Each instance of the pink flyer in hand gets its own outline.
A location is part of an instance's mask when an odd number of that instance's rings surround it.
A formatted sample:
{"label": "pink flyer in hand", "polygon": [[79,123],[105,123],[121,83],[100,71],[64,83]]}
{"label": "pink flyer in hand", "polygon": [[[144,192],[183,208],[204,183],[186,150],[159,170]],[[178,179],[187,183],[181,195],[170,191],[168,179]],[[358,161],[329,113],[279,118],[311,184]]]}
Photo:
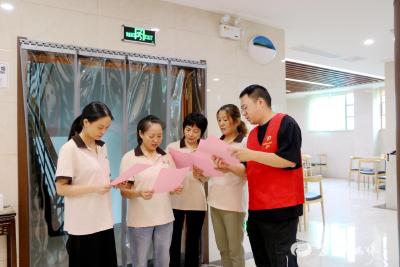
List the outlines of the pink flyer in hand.
{"label": "pink flyer in hand", "polygon": [[156,193],[173,192],[177,187],[181,186],[184,179],[186,175],[189,171],[189,167],[185,168],[178,169],[172,168],[162,168],[159,173],[157,178],[153,186],[153,191]]}
{"label": "pink flyer in hand", "polygon": [[191,154],[193,161],[193,165],[202,170],[203,170],[203,175],[206,176],[223,176],[223,173],[215,169],[215,165],[211,159],[211,155],[198,151],[195,152]]}
{"label": "pink flyer in hand", "polygon": [[176,168],[183,168],[190,167],[190,169],[193,165],[193,163],[191,157],[189,153],[184,153],[170,147],[169,152],[175,163]]}
{"label": "pink flyer in hand", "polygon": [[241,162],[236,158],[232,156],[230,150],[229,151],[230,146],[226,143],[218,138],[214,136],[210,135],[206,140],[201,140],[199,144],[198,151],[212,155],[218,156],[219,157],[223,159],[226,163],[231,164],[237,164]]}
{"label": "pink flyer in hand", "polygon": [[127,181],[132,178],[139,173],[152,166],[148,164],[135,164],[133,165],[125,171],[118,177],[111,182],[111,185],[114,186],[126,181]]}

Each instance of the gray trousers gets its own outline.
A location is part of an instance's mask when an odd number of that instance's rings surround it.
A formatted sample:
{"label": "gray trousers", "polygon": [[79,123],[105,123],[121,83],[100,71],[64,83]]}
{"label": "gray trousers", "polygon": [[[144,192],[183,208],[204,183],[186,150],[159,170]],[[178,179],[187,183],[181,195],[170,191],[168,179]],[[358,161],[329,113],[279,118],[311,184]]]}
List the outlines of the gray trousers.
{"label": "gray trousers", "polygon": [[223,267],[245,267],[245,263],[243,243],[244,231],[244,224],[245,212],[238,212],[222,210],[210,207],[211,213],[211,217],[217,246],[220,252]]}

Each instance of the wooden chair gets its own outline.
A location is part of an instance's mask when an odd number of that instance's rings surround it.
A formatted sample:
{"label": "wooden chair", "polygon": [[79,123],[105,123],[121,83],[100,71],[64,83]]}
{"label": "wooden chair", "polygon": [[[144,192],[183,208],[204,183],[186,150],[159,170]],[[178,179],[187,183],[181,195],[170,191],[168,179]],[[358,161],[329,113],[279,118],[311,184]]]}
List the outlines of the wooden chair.
{"label": "wooden chair", "polygon": [[375,183],[375,187],[377,195],[377,199],[379,198],[379,194],[380,190],[386,190],[386,173],[385,175],[381,175],[377,176]]}
{"label": "wooden chair", "polygon": [[316,156],[318,157],[318,161],[313,162],[311,163],[312,167],[317,168],[318,168],[319,171],[318,174],[322,175],[322,171],[327,169],[327,154],[321,153],[323,154],[317,154]]}
{"label": "wooden chair", "polygon": [[379,198],[379,194],[380,190],[386,190],[386,163],[388,155],[384,154],[382,154],[379,158],[383,163],[383,169],[382,167],[382,163],[380,163],[381,171],[380,171],[381,173],[376,177],[375,182],[375,187],[377,195],[377,199]]}
{"label": "wooden chair", "polygon": [[358,161],[363,158],[362,157],[352,156],[350,156],[350,160],[349,175],[349,182],[348,180],[349,186],[352,180],[353,182],[353,176],[356,175],[357,175],[356,179],[358,176],[359,169],[359,165]]}
{"label": "wooden chair", "polygon": [[311,159],[312,159],[311,155],[307,154],[302,154],[302,159],[303,171],[304,177],[311,176],[312,174],[312,166]]}
{"label": "wooden chair", "polygon": [[[303,219],[304,229],[306,232],[307,226],[307,218],[310,204],[319,203],[320,203],[321,207],[322,219],[324,226],[325,224],[324,205],[324,201],[322,183],[322,176],[320,175],[316,175],[314,176],[310,176],[304,177],[304,182],[305,184],[312,183],[318,183],[319,185],[319,192],[306,191],[305,194],[305,202],[303,208]],[[308,186],[305,187],[308,188]]]}
{"label": "wooden chair", "polygon": [[[381,176],[385,176],[386,172],[386,170],[382,170],[381,168],[381,164],[385,161],[384,157],[372,157],[370,158],[363,158],[359,160],[358,173],[357,179],[358,189],[359,191],[360,185],[360,179],[363,178],[364,186],[364,190],[365,188],[365,184],[367,181],[368,190],[370,182],[369,179],[371,178],[378,196],[379,192],[378,177]],[[382,177],[381,180],[383,180]]]}

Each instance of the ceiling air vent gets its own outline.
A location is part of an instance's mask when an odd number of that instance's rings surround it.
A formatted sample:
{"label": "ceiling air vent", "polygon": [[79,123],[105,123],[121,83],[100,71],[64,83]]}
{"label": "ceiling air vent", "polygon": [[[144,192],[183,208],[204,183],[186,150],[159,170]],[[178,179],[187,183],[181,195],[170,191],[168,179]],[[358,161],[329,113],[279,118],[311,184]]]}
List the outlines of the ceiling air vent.
{"label": "ceiling air vent", "polygon": [[360,61],[366,59],[366,58],[358,56],[354,56],[350,57],[342,58],[342,60],[349,62],[353,62]]}
{"label": "ceiling air vent", "polygon": [[340,56],[335,54],[330,53],[322,50],[306,46],[302,45],[298,45],[300,46],[296,46],[289,48],[296,51],[312,54],[327,58],[332,58],[330,59],[336,58],[340,58]]}

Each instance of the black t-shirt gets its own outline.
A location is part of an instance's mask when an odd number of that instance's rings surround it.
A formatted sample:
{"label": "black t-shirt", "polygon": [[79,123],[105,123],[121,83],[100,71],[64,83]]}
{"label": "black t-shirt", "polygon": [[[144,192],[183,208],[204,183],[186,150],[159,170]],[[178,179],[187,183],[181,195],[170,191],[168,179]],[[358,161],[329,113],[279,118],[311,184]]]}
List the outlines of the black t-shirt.
{"label": "black t-shirt", "polygon": [[[295,120],[291,117],[287,115],[282,119],[280,127],[278,131],[278,150],[275,154],[282,158],[290,161],[296,163],[295,167],[286,169],[296,169],[302,167],[301,152],[301,146],[302,140],[300,128]],[[282,208],[263,210],[249,210],[249,216],[260,220],[269,221],[281,221],[291,219],[303,215],[303,204]],[[262,144],[269,124],[269,120],[266,124],[258,126],[258,142]]]}

